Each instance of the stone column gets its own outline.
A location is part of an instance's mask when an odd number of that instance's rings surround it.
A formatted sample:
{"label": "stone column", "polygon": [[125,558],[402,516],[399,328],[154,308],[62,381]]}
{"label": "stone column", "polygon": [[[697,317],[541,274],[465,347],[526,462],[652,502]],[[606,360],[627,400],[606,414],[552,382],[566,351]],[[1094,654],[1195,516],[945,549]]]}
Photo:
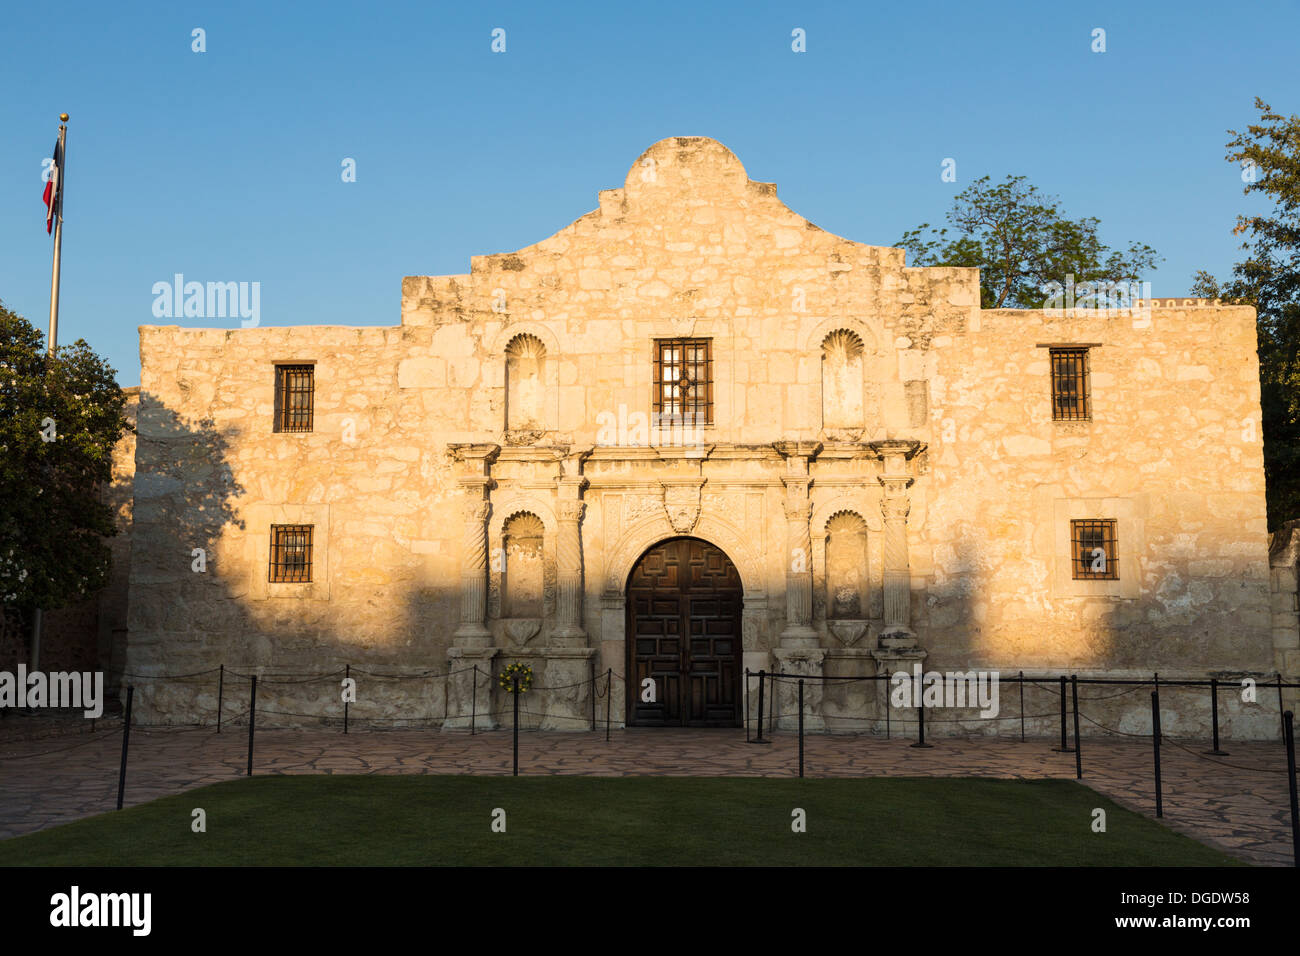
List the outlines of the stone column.
{"label": "stone column", "polygon": [[[487,576],[487,519],[490,513],[490,504],[484,497],[469,499],[463,507],[464,527],[464,538],[461,579],[461,618],[459,626],[453,636],[456,647],[484,647],[491,641],[491,632],[485,627]],[[485,490],[478,493],[483,496]]]}
{"label": "stone column", "polygon": [[809,522],[811,516],[809,462],[822,448],[819,442],[779,442],[774,445],[787,461],[787,473],[781,477],[785,488],[784,508],[787,524],[787,551],[785,555],[787,623],[780,636],[781,648],[817,648],[820,643],[819,634],[812,627],[812,558]]}
{"label": "stone column", "polygon": [[804,712],[805,731],[819,732],[826,728],[821,713],[823,693],[822,677],[825,650],[820,647],[820,634],[812,627],[813,585],[810,522],[811,515],[809,462],[822,449],[819,442],[779,442],[774,446],[786,459],[786,474],[781,477],[785,488],[784,509],[787,523],[786,592],[787,622],[780,636],[780,647],[773,651],[776,669],[789,676],[780,681],[772,704],[778,714],[777,726],[782,729],[795,729],[798,725],[798,678],[805,677]]}
{"label": "stone column", "polygon": [[889,440],[871,443],[884,462],[883,472],[879,477],[883,492],[881,507],[884,524],[883,559],[883,600],[884,626],[880,638],[881,647],[916,647],[916,637],[910,626],[910,564],[908,550],[907,517],[910,511],[908,489],[914,480],[908,473],[908,462],[922,447],[918,441]]}
{"label": "stone column", "polygon": [[493,729],[499,725],[489,716],[495,683],[492,663],[499,650],[491,646],[492,635],[485,625],[487,584],[487,521],[490,511],[491,467],[500,449],[496,444],[452,445],[450,449],[457,460],[466,464],[468,473],[458,480],[465,495],[463,507],[463,542],[461,585],[461,618],[447,653],[448,676],[446,688],[447,715],[443,729],[466,729],[471,726],[471,713],[480,714],[473,722],[476,729]]}
{"label": "stone column", "polygon": [[581,523],[586,507],[580,497],[588,481],[581,474],[581,463],[591,449],[563,459],[561,464],[562,472],[557,481],[557,507],[558,529],[557,554],[557,593],[556,626],[550,637],[557,646],[586,646],[586,635],[582,623],[584,577],[581,540]]}
{"label": "stone column", "polygon": [[558,529],[556,578],[557,588],[555,627],[550,633],[548,646],[538,649],[545,662],[544,689],[540,689],[541,728],[549,730],[590,731],[591,681],[596,650],[587,646],[587,637],[583,624],[583,591],[585,586],[580,523],[587,507],[580,498],[588,480],[581,475],[582,463],[593,449],[587,448],[561,459],[561,472],[556,480]]}

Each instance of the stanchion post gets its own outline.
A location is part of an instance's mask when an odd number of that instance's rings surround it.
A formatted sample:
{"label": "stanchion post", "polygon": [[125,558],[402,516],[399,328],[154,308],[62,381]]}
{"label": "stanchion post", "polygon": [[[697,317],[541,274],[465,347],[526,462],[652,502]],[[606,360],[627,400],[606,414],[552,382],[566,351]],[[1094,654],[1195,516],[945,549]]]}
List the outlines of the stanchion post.
{"label": "stanchion post", "polygon": [[745,679],[745,693],[744,697],[745,717],[746,743],[750,743],[750,704],[749,700],[750,684],[750,672],[747,666],[744,671]]}
{"label": "stanchion post", "polygon": [[219,666],[218,708],[217,706],[217,733],[221,734],[223,705],[224,679],[224,663]]}
{"label": "stanchion post", "polygon": [[886,730],[887,740],[892,739],[891,726],[891,716],[892,706],[889,688],[889,679],[886,675],[885,681],[884,698],[886,717]]}
{"label": "stanchion post", "polygon": [[598,727],[597,720],[597,687],[598,679],[593,669],[593,674],[591,682],[592,686],[590,691],[592,732],[596,732]]}
{"label": "stanchion post", "polygon": [[[1277,690],[1280,715],[1284,713],[1283,693],[1282,684],[1282,677],[1279,671],[1277,678]],[[1280,717],[1281,725],[1281,730],[1283,739],[1285,742],[1285,719]]]}
{"label": "stanchion post", "polygon": [[1052,748],[1054,752],[1068,753],[1072,751],[1067,738],[1067,705],[1066,701],[1067,681],[1066,675],[1061,674],[1059,680],[1060,710],[1060,746]]}
{"label": "stanchion post", "polygon": [[1154,764],[1155,780],[1156,817],[1160,819],[1163,815],[1160,752],[1161,733],[1158,689],[1151,693],[1152,711]]}
{"label": "stanchion post", "polygon": [[519,689],[518,674],[516,673],[512,676],[513,692],[513,775],[518,777],[518,737],[519,697]]}
{"label": "stanchion post", "polygon": [[477,681],[477,664],[473,664],[472,681],[472,696],[471,719],[471,735],[475,735],[476,717],[476,703]]}
{"label": "stanchion post", "polygon": [[1078,704],[1077,681],[1077,675],[1071,675],[1071,686],[1074,736],[1074,744],[1076,759],[1076,779],[1082,779],[1080,728],[1080,721]]}
{"label": "stanchion post", "polygon": [[765,669],[761,669],[758,673],[759,680],[757,724],[758,732],[754,743],[764,743],[763,730],[764,732],[763,721],[765,702],[765,692],[766,676]]}
{"label": "stanchion post", "polygon": [[918,726],[919,737],[917,742],[910,745],[913,748],[932,748],[931,744],[926,743],[925,738],[925,714],[924,697],[922,693],[920,700],[920,705],[918,711],[918,715],[919,719]]}
{"label": "stanchion post", "polygon": [[247,776],[251,777],[253,764],[254,738],[255,714],[257,683],[257,676],[252,674],[251,679],[250,701],[247,768]]}
{"label": "stanchion post", "polygon": [[1296,769],[1293,714],[1290,710],[1284,713],[1284,734],[1287,752],[1287,760],[1290,812],[1293,840],[1293,866],[1300,866],[1300,803],[1297,796]]}
{"label": "stanchion post", "polygon": [[[344,700],[344,711],[343,730],[344,734],[348,734],[349,730],[349,704],[348,697],[345,693]],[[348,685],[346,681],[350,681],[350,663],[345,665],[345,689]]]}
{"label": "stanchion post", "polygon": [[1222,756],[1229,754],[1220,748],[1220,742],[1219,719],[1217,697],[1217,679],[1212,677],[1211,682],[1212,726],[1212,750],[1204,752],[1210,755]]}
{"label": "stanchion post", "polygon": [[804,680],[801,678],[798,682],[798,723],[799,745],[799,777],[804,778]]}
{"label": "stanchion post", "polygon": [[607,668],[607,696],[606,719],[606,742],[610,741],[610,733],[612,706],[612,668]]}
{"label": "stanchion post", "polygon": [[123,736],[120,765],[119,782],[116,809],[120,811],[123,807],[124,792],[129,744],[129,733],[131,721],[134,687],[129,685],[124,717]]}
{"label": "stanchion post", "polygon": [[1025,742],[1026,737],[1025,732],[1024,686],[1024,678],[1023,671],[1019,671],[1019,699],[1020,731],[1021,742]]}

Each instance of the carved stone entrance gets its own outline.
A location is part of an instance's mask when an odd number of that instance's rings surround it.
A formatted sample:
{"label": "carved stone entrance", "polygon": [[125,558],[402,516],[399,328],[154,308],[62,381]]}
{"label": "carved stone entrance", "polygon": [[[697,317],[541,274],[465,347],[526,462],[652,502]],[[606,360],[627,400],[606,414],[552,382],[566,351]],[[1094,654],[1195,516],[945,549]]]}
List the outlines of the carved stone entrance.
{"label": "carved stone entrance", "polygon": [[[718,548],[698,538],[682,537],[661,542],[645,553],[632,570],[627,586],[627,648],[628,726],[739,726],[741,719],[742,670],[741,623],[743,592],[740,576],[729,558]],[[645,679],[654,681],[654,702],[642,700]]]}

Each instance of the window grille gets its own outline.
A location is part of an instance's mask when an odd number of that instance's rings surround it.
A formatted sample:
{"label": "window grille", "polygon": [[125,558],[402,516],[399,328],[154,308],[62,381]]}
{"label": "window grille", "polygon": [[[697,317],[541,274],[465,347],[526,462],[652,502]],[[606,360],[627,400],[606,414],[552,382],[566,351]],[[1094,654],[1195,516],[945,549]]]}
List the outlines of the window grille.
{"label": "window grille", "polygon": [[277,525],[271,527],[271,547],[269,581],[273,583],[310,583],[312,567],[312,539],[313,525]]}
{"label": "window grille", "polygon": [[713,371],[710,339],[656,339],[655,358],[653,408],[657,424],[666,421],[688,425],[713,424]]}
{"label": "window grille", "polygon": [[1116,521],[1112,519],[1071,520],[1073,578],[1083,580],[1118,580],[1118,563],[1116,539]]}
{"label": "window grille", "polygon": [[311,432],[313,428],[314,386],[314,365],[276,365],[276,432]]}

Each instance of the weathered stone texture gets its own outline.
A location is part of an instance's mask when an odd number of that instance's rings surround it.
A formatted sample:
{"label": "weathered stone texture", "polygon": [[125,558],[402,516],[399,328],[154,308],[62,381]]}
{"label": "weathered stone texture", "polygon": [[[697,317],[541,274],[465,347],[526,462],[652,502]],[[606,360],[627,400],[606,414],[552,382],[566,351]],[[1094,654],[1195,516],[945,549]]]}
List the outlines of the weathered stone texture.
{"label": "weathered stone texture", "polygon": [[[1272,672],[1278,636],[1270,598],[1253,310],[1203,305],[1154,309],[1148,318],[980,309],[976,269],[906,267],[902,249],[868,246],[829,234],[785,207],[772,184],[752,182],[727,148],[708,138],[670,138],[635,161],[622,187],[600,192],[599,207],[549,238],[509,254],[473,256],[468,275],[403,279],[400,327],[297,327],[220,330],[141,327],[142,380],[131,587],[131,669],[187,672],[217,665],[315,672],[341,666],[444,670],[455,647],[486,670],[523,659],[557,685],[624,668],[625,584],[634,562],[656,541],[687,532],[723,548],[743,578],[745,666],[772,668],[774,651],[813,673],[873,673],[924,656],[927,668],[1111,672],[1196,676]],[[712,339],[715,423],[683,436],[648,435],[655,338]],[[1118,519],[1121,581],[1072,581],[1068,566],[1070,517]],[[1092,421],[1053,422],[1047,345],[1090,344]],[[284,521],[314,524],[320,575],[310,588],[266,584],[268,526]],[[363,692],[354,714],[458,716],[469,687],[463,680]],[[315,428],[307,434],[273,432],[275,362],[315,362]],[[528,601],[503,591],[499,564],[507,521],[531,514],[544,530]],[[531,700],[532,722],[556,727],[589,713],[590,697],[567,690]],[[866,564],[857,575],[827,565],[828,522],[846,514]],[[882,717],[871,690],[836,687],[817,694],[818,713]],[[338,689],[325,684],[301,706],[335,707]],[[791,568],[791,547],[811,548],[804,568]],[[191,571],[193,548],[206,550],[207,571]],[[625,694],[616,682],[613,715],[621,721]],[[491,711],[504,713],[509,698],[493,691]],[[517,599],[526,617],[500,616]],[[525,378],[507,382],[510,360]]]}

